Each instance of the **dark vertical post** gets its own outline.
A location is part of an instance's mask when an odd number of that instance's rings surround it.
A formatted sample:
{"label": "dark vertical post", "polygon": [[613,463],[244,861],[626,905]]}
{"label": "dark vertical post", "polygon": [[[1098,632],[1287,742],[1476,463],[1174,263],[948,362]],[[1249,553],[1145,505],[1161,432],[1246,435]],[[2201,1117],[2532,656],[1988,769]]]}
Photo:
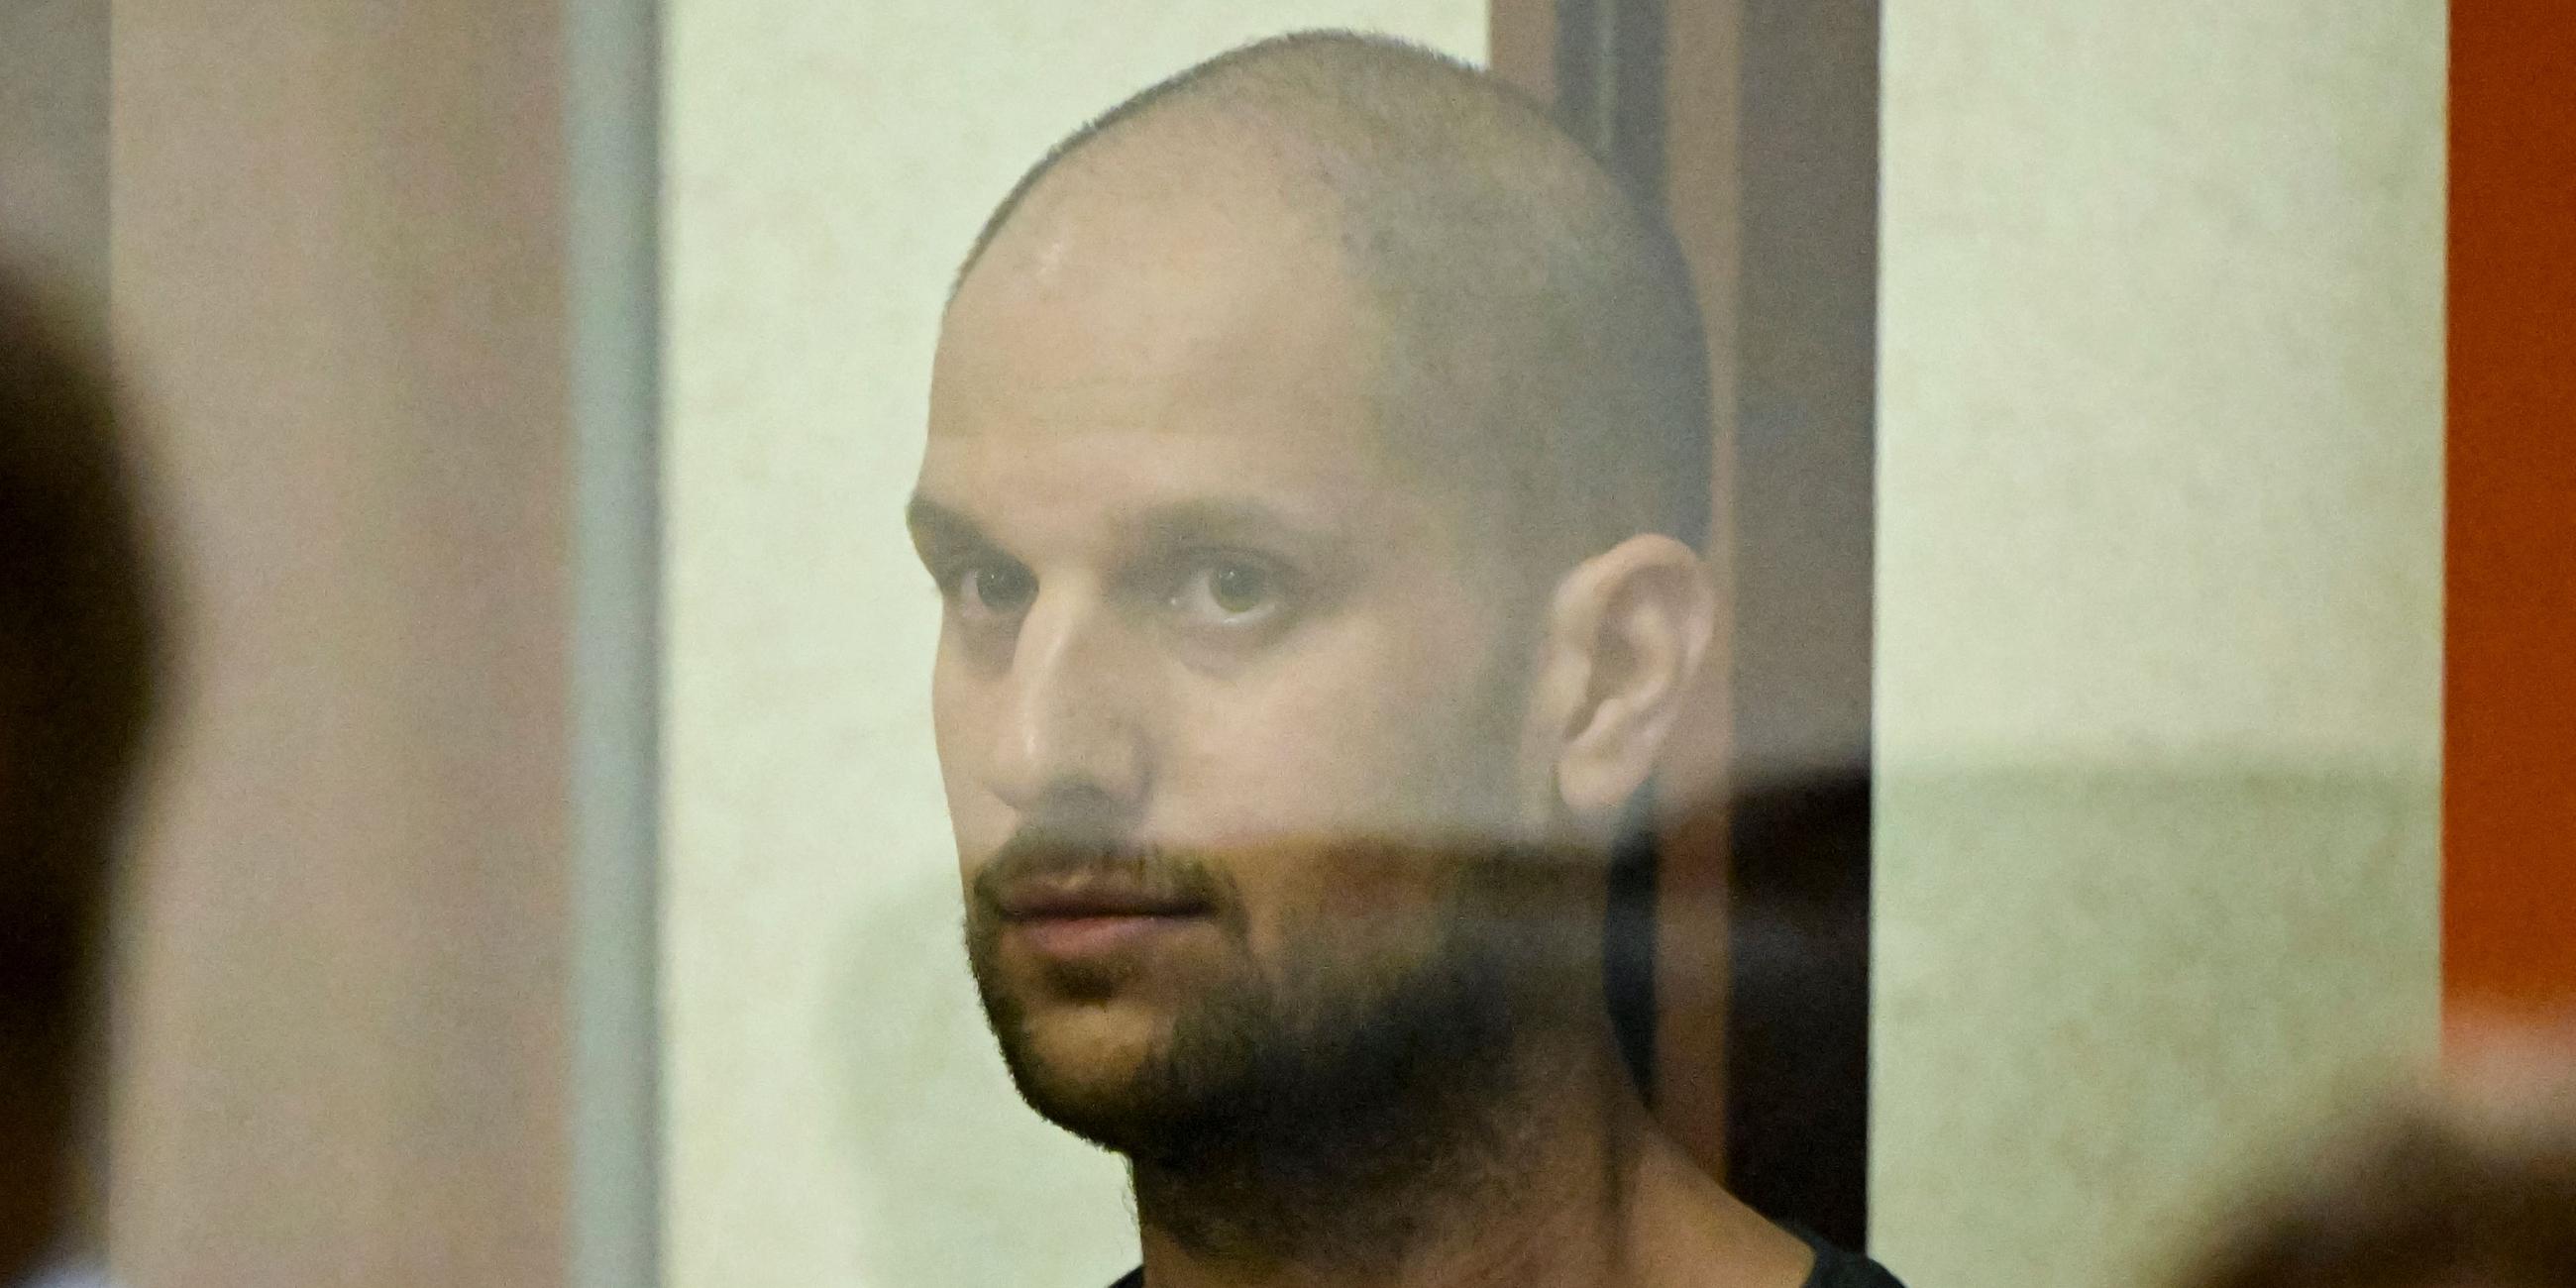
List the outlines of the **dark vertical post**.
{"label": "dark vertical post", "polygon": [[1728,1036],[1730,1185],[1739,1195],[1854,1247],[1866,1239],[1869,999],[1869,784],[1874,516],[1874,421],[1879,7],[1875,0],[1739,0],[1737,130],[1738,236],[1735,289],[1734,671],[1731,700],[1735,785],[1732,976],[1737,983]]}
{"label": "dark vertical post", "polygon": [[1679,1139],[1758,1208],[1856,1246],[1866,1229],[1870,685],[1873,519],[1878,40],[1877,0],[1493,0],[1495,70],[1554,105],[1561,119],[1667,213],[1686,254],[1706,324],[1715,407],[1712,558],[1729,611],[1692,721],[1679,731],[1662,778],[1666,818],[1652,884],[1656,933],[1651,972],[1623,993],[1660,1115]]}

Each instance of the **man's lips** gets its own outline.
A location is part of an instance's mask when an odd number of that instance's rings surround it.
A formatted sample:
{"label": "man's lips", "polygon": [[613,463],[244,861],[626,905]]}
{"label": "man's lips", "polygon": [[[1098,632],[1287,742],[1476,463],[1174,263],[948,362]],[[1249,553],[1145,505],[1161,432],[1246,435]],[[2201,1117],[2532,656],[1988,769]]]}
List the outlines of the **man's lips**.
{"label": "man's lips", "polygon": [[1214,910],[1204,899],[1155,891],[1121,883],[1076,882],[1029,884],[1006,890],[999,902],[999,911],[1012,936],[1042,956],[1063,959],[1091,957],[1132,950],[1154,938],[1202,925]]}
{"label": "man's lips", "polygon": [[998,904],[1003,918],[1011,922],[1135,917],[1193,917],[1207,914],[1211,909],[1202,899],[1104,883],[1030,885],[1005,891]]}

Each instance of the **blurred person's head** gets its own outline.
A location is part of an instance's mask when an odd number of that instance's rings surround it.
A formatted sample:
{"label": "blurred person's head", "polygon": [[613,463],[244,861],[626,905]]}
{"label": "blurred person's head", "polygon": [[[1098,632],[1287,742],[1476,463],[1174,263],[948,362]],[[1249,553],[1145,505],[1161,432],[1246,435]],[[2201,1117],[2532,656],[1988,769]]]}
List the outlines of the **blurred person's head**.
{"label": "blurred person's head", "polygon": [[1492,1098],[1553,1037],[1597,1038],[1603,881],[1714,626],[1712,589],[1695,550],[1708,525],[1709,389],[1694,304],[1670,235],[1540,110],[1475,70],[1394,42],[1328,34],[1271,41],[1202,64],[1114,109],[1041,160],[993,216],[962,270],[940,336],[912,534],[946,601],[933,690],[938,749],[967,888],[970,953],[991,1020],[1022,1093],[1055,1122],[1145,1163],[1226,1148],[1266,1151],[1282,1184],[1300,1145],[1434,1156],[1467,1116],[1442,1110]]}
{"label": "blurred person's head", "polygon": [[2548,1082],[2529,1078],[2416,1103],[2349,1141],[2339,1154],[2254,1210],[2191,1278],[2192,1288],[2576,1288],[2576,1081],[2576,1065],[2563,1065]]}
{"label": "blurred person's head", "polygon": [[0,275],[0,1160],[0,1281],[82,1233],[74,1227],[87,1199],[78,1193],[98,1075],[103,951],[119,826],[153,706],[157,640],[154,602],[103,365],[66,338],[61,315],[22,286]]}

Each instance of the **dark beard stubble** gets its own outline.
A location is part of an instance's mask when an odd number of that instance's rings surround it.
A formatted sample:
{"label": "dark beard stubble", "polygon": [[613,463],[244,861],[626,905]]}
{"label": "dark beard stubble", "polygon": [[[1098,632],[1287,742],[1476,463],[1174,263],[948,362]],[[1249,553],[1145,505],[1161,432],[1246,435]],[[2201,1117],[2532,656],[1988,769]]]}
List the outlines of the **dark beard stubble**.
{"label": "dark beard stubble", "polygon": [[[1204,866],[1160,856],[1094,856],[1094,862],[1130,863],[1211,896],[1241,968],[1209,981],[1175,1011],[1167,1038],[1128,1079],[1107,1090],[1071,1086],[1035,1051],[1024,1002],[999,975],[1000,919],[985,897],[969,899],[968,954],[988,1018],[1014,1082],[1031,1107],[1056,1125],[1131,1160],[1141,1214],[1193,1254],[1248,1266],[1289,1262],[1354,1271],[1387,1263],[1418,1242],[1442,1214],[1504,1185],[1535,1040],[1563,1030],[1561,1010],[1583,990],[1568,987],[1584,936],[1562,895],[1572,873],[1564,857],[1493,849],[1474,858],[1411,856],[1401,861],[1443,862],[1459,871],[1450,897],[1396,926],[1302,926],[1280,961],[1254,966],[1231,889]],[[1106,996],[1125,981],[1106,975],[1053,982]]]}

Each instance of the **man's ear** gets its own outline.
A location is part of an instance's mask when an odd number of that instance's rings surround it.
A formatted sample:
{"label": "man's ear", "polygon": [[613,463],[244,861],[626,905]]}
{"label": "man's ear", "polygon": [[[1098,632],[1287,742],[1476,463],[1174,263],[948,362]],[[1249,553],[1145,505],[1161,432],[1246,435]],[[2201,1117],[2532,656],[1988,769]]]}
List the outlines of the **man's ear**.
{"label": "man's ear", "polygon": [[1558,803],[1578,819],[1603,823],[1616,815],[1646,783],[1685,701],[1715,628],[1716,608],[1712,582],[1702,561],[1688,546],[1668,536],[1637,535],[1580,565],[1560,580],[1550,603],[1545,657],[1539,669],[1536,717],[1547,724]]}

